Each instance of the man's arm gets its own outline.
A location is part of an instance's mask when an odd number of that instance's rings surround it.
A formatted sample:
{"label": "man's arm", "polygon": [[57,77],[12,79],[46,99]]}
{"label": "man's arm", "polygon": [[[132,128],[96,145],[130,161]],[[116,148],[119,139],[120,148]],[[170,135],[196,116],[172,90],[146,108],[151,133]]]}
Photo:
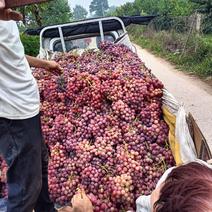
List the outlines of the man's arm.
{"label": "man's arm", "polygon": [[0,9],[4,9],[5,7],[5,0],[0,0]]}
{"label": "man's arm", "polygon": [[39,59],[38,58],[26,55],[27,60],[30,66],[32,67],[39,68],[43,68],[50,71],[58,71],[59,73],[62,72],[62,69],[59,64],[54,61],[51,61]]}

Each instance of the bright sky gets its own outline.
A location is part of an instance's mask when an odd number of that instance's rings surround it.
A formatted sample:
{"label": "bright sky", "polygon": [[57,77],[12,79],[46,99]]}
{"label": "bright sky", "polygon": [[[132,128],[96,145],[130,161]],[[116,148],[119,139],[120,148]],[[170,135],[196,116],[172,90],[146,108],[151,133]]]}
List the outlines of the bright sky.
{"label": "bright sky", "polygon": [[[69,2],[71,6],[71,8],[74,8],[76,4],[81,5],[89,11],[89,6],[92,0],[69,0]],[[126,3],[127,2],[134,2],[134,0],[108,0],[109,4],[109,6],[119,6]]]}

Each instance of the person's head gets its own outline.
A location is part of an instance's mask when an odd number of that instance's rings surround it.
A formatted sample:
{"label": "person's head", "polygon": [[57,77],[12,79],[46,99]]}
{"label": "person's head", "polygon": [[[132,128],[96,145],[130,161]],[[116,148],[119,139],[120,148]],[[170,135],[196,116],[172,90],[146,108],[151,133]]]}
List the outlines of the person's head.
{"label": "person's head", "polygon": [[154,207],[154,212],[208,212],[212,211],[212,169],[206,166],[196,162],[193,162],[186,165],[184,165],[172,170],[165,182],[161,186],[157,200],[154,204],[153,209]]}

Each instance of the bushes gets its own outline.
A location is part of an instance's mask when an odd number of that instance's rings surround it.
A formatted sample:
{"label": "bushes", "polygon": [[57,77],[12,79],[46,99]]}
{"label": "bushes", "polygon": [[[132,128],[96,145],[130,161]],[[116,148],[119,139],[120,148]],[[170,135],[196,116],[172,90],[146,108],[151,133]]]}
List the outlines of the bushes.
{"label": "bushes", "polygon": [[194,55],[193,53],[194,60],[195,58],[197,62],[196,63],[197,66],[195,67],[194,65],[194,71],[200,75],[211,76],[212,76],[212,36],[208,36],[206,37],[200,37],[197,42],[198,42],[198,48]]}
{"label": "bushes", "polygon": [[21,40],[25,49],[25,54],[32,56],[37,56],[39,53],[39,37],[37,36],[30,36],[23,34],[21,34]]}
{"label": "bushes", "polygon": [[174,63],[181,69],[195,74],[201,76],[212,76],[212,35],[205,36],[201,36],[191,35],[188,40],[188,34],[181,33],[177,33],[174,31],[162,31],[156,32],[150,28],[138,26],[130,26],[128,30],[132,40],[133,41],[144,48],[150,49],[154,53],[165,58]]}

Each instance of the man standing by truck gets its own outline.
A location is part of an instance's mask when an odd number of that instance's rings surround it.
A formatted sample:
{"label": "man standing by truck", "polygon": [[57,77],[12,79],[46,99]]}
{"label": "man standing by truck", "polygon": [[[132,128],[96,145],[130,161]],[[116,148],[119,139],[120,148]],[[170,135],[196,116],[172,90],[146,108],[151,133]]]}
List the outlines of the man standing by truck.
{"label": "man standing by truck", "polygon": [[37,212],[50,212],[55,211],[54,207],[49,198],[48,189],[48,155],[46,147],[42,138],[39,110],[40,101],[38,87],[36,81],[33,76],[31,71],[30,66],[44,68],[50,71],[60,70],[60,66],[55,61],[47,61],[28,56],[25,56],[23,46],[20,41],[19,32],[15,21],[21,20],[21,15],[12,10],[4,9],[4,1],[0,0],[0,87],[0,154],[4,159],[8,166],[7,176],[8,192],[7,212],[30,212],[34,209]]}

